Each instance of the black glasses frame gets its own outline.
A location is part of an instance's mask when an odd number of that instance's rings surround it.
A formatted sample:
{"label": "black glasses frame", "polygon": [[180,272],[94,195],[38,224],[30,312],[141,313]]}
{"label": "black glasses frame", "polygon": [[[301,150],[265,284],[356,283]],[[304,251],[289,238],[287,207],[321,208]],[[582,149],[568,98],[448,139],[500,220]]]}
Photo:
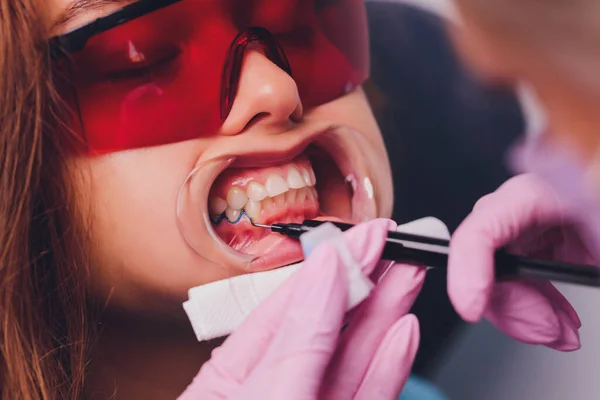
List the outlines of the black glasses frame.
{"label": "black glasses frame", "polygon": [[81,51],[92,37],[135,19],[183,0],[140,0],[119,9],[108,15],[99,18],[83,26],[61,35],[49,39],[50,53],[53,59],[64,57],[71,53],[75,53]]}

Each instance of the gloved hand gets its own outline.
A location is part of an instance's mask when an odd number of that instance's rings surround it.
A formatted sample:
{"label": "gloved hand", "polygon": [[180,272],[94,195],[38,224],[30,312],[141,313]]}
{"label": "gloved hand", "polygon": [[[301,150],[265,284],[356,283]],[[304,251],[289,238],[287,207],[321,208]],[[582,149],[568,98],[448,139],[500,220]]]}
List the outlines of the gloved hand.
{"label": "gloved hand", "polygon": [[[418,322],[415,317],[407,314],[422,286],[425,270],[416,267],[397,265],[388,270],[369,298],[355,309],[350,325],[342,332],[348,298],[348,286],[345,267],[337,251],[332,245],[325,243],[315,249],[299,270],[258,307],[212,356],[179,400],[218,399],[266,400],[271,399],[367,399],[396,400],[410,372],[419,342]],[[395,223],[385,220],[377,220],[354,228],[344,234],[353,256],[366,275],[371,275],[379,264],[379,260],[388,230],[395,229]]]}
{"label": "gloved hand", "polygon": [[538,258],[590,264],[594,263],[574,229],[566,223],[566,212],[553,189],[532,175],[522,175],[509,180],[495,192],[480,199],[471,213],[453,235],[450,246],[448,288],[450,298],[458,313],[468,322],[476,322],[483,316],[498,328],[516,340],[531,344],[541,344],[562,351],[572,351],[580,348],[579,331],[581,323],[574,309],[558,290],[548,282],[525,280],[494,283],[494,254],[497,249],[505,247],[509,252]]}

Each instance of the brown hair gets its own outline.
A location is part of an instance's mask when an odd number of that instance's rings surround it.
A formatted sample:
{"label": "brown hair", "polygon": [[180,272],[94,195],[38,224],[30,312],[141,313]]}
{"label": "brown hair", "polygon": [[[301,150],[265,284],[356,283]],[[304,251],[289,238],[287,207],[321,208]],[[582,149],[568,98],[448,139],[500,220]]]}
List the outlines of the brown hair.
{"label": "brown hair", "polygon": [[57,133],[64,132],[60,117],[62,108],[53,87],[44,26],[39,4],[34,0],[0,0],[0,319],[0,392],[3,399],[76,399],[83,396],[84,378],[87,350],[92,329],[87,317],[86,294],[88,262],[85,230],[73,206],[74,193],[66,174],[67,157],[59,142]]}

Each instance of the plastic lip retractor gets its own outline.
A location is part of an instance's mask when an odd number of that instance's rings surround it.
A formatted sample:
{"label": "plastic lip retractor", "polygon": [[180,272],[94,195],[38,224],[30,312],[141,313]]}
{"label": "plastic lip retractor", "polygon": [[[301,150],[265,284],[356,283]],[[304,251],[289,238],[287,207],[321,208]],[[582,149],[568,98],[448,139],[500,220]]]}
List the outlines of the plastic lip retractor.
{"label": "plastic lip retractor", "polygon": [[[252,270],[251,265],[262,257],[235,250],[222,240],[217,231],[215,222],[228,223],[227,221],[213,221],[210,214],[208,192],[221,173],[233,166],[250,164],[248,158],[256,157],[251,154],[240,156],[225,156],[200,162],[187,176],[182,186],[178,197],[176,213],[179,230],[188,246],[203,259],[232,269],[232,276]],[[317,137],[306,143],[302,154],[306,154],[309,158],[323,156],[329,157],[339,170],[341,179],[345,180],[352,188],[350,202],[349,215],[341,216],[342,219],[355,223],[364,222],[376,218],[379,214],[374,192],[371,168],[364,155],[367,151],[373,158],[377,151],[363,136],[352,130],[344,127],[333,127],[329,126]],[[377,175],[385,185],[385,178],[381,179],[379,171]],[[240,213],[240,219],[245,218],[244,214]]]}
{"label": "plastic lip retractor", "polygon": [[[241,155],[223,156],[207,160],[201,160],[188,175],[181,187],[177,201],[176,211],[177,223],[181,234],[191,250],[198,255],[199,265],[210,263],[222,266],[226,270],[228,286],[239,309],[245,314],[260,302],[260,289],[255,281],[259,275],[253,272],[260,263],[262,258],[235,250],[222,240],[219,236],[211,218],[208,201],[210,190],[220,175],[228,168],[253,167],[253,159],[267,156],[258,152]],[[390,171],[386,169],[374,170],[370,160],[381,156],[379,149],[362,135],[350,128],[323,123],[319,128],[322,133],[317,136],[299,131],[296,144],[297,155],[306,154],[309,158],[325,156],[338,168],[341,177],[352,189],[348,214],[341,218],[354,223],[364,222],[380,216],[379,205],[375,196],[374,182],[384,185],[391,185]],[[273,148],[284,148],[283,139],[273,144]],[[293,139],[287,138],[286,143]]]}
{"label": "plastic lip retractor", "polygon": [[187,244],[201,257],[212,262],[225,266],[234,266],[243,268],[253,262],[257,258],[250,255],[237,252],[223,242],[214,229],[209,213],[207,196],[201,194],[206,193],[206,188],[211,186],[219,174],[234,163],[236,157],[222,157],[198,164],[190,173],[182,185],[177,202],[177,221],[180,232]]}

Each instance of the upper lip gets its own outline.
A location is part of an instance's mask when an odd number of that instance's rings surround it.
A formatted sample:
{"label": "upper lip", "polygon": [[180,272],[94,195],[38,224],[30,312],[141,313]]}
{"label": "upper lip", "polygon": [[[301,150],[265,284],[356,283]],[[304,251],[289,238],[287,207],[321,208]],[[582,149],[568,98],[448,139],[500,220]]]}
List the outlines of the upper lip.
{"label": "upper lip", "polygon": [[250,140],[242,134],[235,137],[229,137],[205,151],[199,161],[217,158],[230,158],[236,160],[228,167],[243,168],[256,168],[277,165],[293,160],[305,151],[307,147],[314,143],[323,135],[338,126],[331,124],[321,123],[308,129],[298,127],[292,130],[275,135],[261,136],[254,136],[257,140]]}

